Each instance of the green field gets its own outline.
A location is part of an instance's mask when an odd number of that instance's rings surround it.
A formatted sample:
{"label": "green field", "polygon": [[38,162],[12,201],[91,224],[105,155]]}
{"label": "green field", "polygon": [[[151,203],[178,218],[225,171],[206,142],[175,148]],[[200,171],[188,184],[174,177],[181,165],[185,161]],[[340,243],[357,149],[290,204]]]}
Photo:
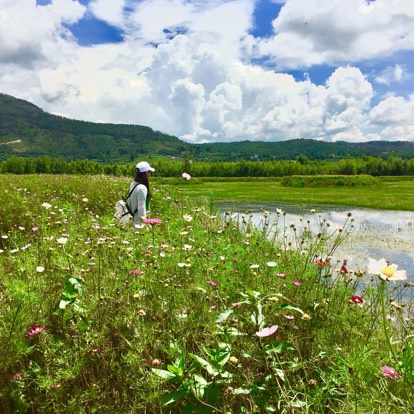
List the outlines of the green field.
{"label": "green field", "polygon": [[190,181],[176,185],[177,190],[184,195],[194,197],[206,196],[213,201],[240,202],[258,202],[275,203],[279,202],[303,204],[311,206],[321,204],[338,205],[379,209],[414,211],[414,179],[408,180],[382,181],[381,184],[369,187],[337,187],[303,188],[282,187],[279,180],[271,181],[252,180],[248,181],[218,181],[194,183]]}
{"label": "green field", "polygon": [[[170,185],[154,183],[150,217],[160,219],[157,225],[121,227],[114,217],[114,204],[128,188],[130,179],[102,176],[2,175],[0,185],[0,414],[142,414],[272,413],[285,414],[413,413],[414,407],[414,321],[412,305],[403,299],[412,296],[413,284],[406,281],[403,271],[377,257],[361,270],[353,267],[337,250],[353,230],[353,215],[345,215],[343,225],[334,228],[319,213],[312,216],[319,229],[313,234],[306,223],[289,225],[269,239],[272,229],[267,213],[263,213],[263,227],[254,228],[247,217],[217,214],[205,198],[208,187],[225,197],[240,194],[240,185],[246,185],[245,193],[255,196],[259,187],[264,198],[269,188],[259,183],[229,183]],[[275,192],[290,192],[275,185]],[[307,199],[298,192],[297,200]]]}

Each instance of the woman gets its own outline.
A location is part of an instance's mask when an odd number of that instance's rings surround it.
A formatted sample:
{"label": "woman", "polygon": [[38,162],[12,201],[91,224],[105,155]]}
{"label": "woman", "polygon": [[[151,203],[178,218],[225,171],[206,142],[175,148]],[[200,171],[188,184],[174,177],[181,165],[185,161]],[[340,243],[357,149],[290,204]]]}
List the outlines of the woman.
{"label": "woman", "polygon": [[129,206],[131,211],[134,212],[134,224],[140,224],[146,217],[149,210],[149,203],[152,196],[149,186],[149,178],[154,170],[156,169],[152,168],[148,162],[143,161],[136,164],[136,174],[133,181],[130,186],[130,190],[131,194],[129,198]]}

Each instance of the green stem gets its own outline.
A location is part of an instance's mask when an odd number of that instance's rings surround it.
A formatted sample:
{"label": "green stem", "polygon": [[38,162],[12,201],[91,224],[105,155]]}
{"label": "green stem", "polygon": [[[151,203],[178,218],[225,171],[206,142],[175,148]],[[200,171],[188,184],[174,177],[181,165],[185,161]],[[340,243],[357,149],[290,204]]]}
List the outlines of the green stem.
{"label": "green stem", "polygon": [[381,280],[381,301],[382,315],[384,332],[389,348],[393,357],[396,362],[398,360],[397,359],[392,346],[388,330],[388,325],[386,316],[385,295],[386,282],[383,280]]}

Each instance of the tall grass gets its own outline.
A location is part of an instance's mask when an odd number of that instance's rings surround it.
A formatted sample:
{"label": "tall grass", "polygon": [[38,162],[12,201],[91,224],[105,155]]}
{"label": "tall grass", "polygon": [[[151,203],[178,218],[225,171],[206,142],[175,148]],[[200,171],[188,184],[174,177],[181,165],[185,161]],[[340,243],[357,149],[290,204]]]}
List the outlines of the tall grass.
{"label": "tall grass", "polygon": [[360,413],[375,412],[410,413],[413,409],[413,321],[409,305],[401,302],[405,289],[413,289],[409,283],[391,283],[352,268],[346,257],[336,256],[336,249],[352,230],[352,215],[345,215],[342,228],[334,228],[316,212],[313,216],[319,230],[312,234],[306,221],[299,227],[289,224],[289,214],[278,211],[282,231],[274,232],[264,211],[261,227],[252,227],[248,215],[218,214],[207,201],[197,204],[167,186],[154,186],[151,216],[159,218],[162,223],[137,229],[120,227],[113,217],[115,202],[129,185],[128,180],[104,177],[4,176],[1,183],[0,294],[0,413],[261,413]]}

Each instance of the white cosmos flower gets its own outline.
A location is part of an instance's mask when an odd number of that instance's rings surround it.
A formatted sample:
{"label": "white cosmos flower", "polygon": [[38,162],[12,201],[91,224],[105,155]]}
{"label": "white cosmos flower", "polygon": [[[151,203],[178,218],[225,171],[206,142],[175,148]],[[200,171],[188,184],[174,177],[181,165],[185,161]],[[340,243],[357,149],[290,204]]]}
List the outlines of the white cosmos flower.
{"label": "white cosmos flower", "polygon": [[191,222],[193,219],[193,217],[189,215],[185,214],[187,215],[183,215],[184,220],[188,222]]}
{"label": "white cosmos flower", "polygon": [[277,265],[276,262],[270,261],[272,262],[267,262],[267,266],[270,267],[275,267]]}
{"label": "white cosmos flower", "polygon": [[63,245],[67,243],[68,239],[66,237],[63,237],[59,238],[55,241],[58,243]]}
{"label": "white cosmos flower", "polygon": [[44,202],[43,204],[42,202],[42,207],[47,208],[45,209],[50,209],[52,206],[48,203]]}
{"label": "white cosmos flower", "polygon": [[368,268],[367,272],[370,274],[380,275],[378,276],[383,280],[388,281],[392,281],[407,280],[406,270],[397,270],[398,265],[394,264],[389,264],[385,258],[377,260],[370,258],[368,260]]}
{"label": "white cosmos flower", "polygon": [[40,273],[44,272],[45,268],[42,266],[37,266],[36,271]]}
{"label": "white cosmos flower", "polygon": [[258,264],[251,264],[250,267],[250,269],[256,269],[260,267]]}

